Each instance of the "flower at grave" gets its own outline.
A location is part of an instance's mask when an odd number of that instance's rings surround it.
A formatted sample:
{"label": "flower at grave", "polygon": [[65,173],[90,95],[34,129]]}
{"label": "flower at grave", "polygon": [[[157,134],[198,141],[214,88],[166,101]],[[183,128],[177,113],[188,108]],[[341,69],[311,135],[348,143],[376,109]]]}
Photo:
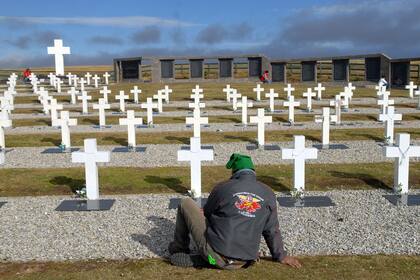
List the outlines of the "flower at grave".
{"label": "flower at grave", "polygon": [[385,135],[384,139],[384,143],[387,145],[391,144],[390,141],[391,137],[390,136],[386,137]]}
{"label": "flower at grave", "polygon": [[62,143],[59,145],[59,147],[61,151],[65,151],[66,149],[66,145]]}
{"label": "flower at grave", "polygon": [[86,189],[85,187],[83,188],[75,191],[77,196],[80,198],[86,198]]}
{"label": "flower at grave", "polygon": [[304,196],[304,191],[303,193],[302,188],[298,189],[296,189],[294,188],[290,193],[293,198],[298,199],[302,199]]}
{"label": "flower at grave", "polygon": [[402,183],[399,183],[397,187],[395,189],[395,193],[397,194],[401,194],[402,190]]}

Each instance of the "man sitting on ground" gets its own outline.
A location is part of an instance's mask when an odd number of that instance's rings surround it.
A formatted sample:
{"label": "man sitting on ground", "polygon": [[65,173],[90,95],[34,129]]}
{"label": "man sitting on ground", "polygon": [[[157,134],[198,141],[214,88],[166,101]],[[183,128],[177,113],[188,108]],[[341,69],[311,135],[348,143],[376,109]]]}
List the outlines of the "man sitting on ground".
{"label": "man sitting on ground", "polygon": [[263,74],[260,78],[261,82],[266,83],[271,83],[270,76],[269,78],[269,73],[266,69]]}
{"label": "man sitting on ground", "polygon": [[[171,255],[171,263],[178,266],[199,266],[207,263],[222,269],[236,269],[249,266],[259,259],[259,250],[261,235],[264,237],[274,261],[294,267],[300,267],[301,265],[298,260],[287,255],[283,247],[283,243],[279,228],[276,199],[275,195],[271,189],[261,182],[257,181],[253,163],[249,156],[238,154],[232,154],[225,168],[232,169],[232,175],[230,179],[215,186],[203,210],[198,207],[195,201],[190,198],[182,199],[178,209],[174,239],[169,246],[169,251]],[[189,233],[194,240],[200,255],[190,255],[189,246],[190,242]]]}

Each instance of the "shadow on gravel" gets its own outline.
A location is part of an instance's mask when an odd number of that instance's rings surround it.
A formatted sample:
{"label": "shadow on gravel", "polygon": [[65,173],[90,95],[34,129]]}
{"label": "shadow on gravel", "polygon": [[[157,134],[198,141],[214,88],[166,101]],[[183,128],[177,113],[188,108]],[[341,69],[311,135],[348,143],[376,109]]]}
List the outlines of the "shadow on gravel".
{"label": "shadow on gravel", "polygon": [[259,176],[258,174],[257,178],[258,180],[267,185],[273,189],[273,191],[281,192],[286,191],[290,191],[290,189],[285,185],[278,181],[278,179],[274,177],[270,176]]}
{"label": "shadow on gravel", "polygon": [[337,178],[351,179],[355,179],[363,181],[366,184],[376,189],[383,189],[388,190],[392,188],[382,181],[368,174],[358,173],[341,172],[337,171],[330,171],[329,173],[333,176]]}
{"label": "shadow on gravel", "polygon": [[132,234],[131,239],[145,246],[152,252],[161,257],[169,257],[168,248],[169,242],[173,241],[173,235],[175,228],[175,223],[165,218],[156,216],[150,216],[146,218],[149,222],[152,222],[156,226],[149,230],[148,230],[146,234]]}
{"label": "shadow on gravel", "polygon": [[118,137],[110,136],[108,136],[103,138],[104,141],[111,141],[116,143],[122,146],[128,146],[128,144],[127,139]]}
{"label": "shadow on gravel", "polygon": [[162,177],[146,175],[144,181],[151,184],[157,184],[164,185],[169,188],[178,193],[182,193],[183,194],[187,193],[188,190],[189,189],[182,185],[182,181],[177,178],[171,177]]}
{"label": "shadow on gravel", "polygon": [[72,193],[76,193],[76,190],[81,190],[84,186],[85,188],[85,180],[81,179],[75,179],[65,176],[58,176],[54,177],[48,182],[56,186],[68,186],[72,192]]}
{"label": "shadow on gravel", "polygon": [[44,137],[46,138],[42,138],[41,141],[41,142],[46,143],[51,143],[55,146],[59,146],[61,143],[61,139],[56,139],[48,137]]}
{"label": "shadow on gravel", "polygon": [[384,139],[383,138],[368,134],[369,133],[359,133],[355,132],[357,133],[350,133],[349,136],[357,136],[362,137],[373,140],[379,142],[383,142]]}
{"label": "shadow on gravel", "polygon": [[183,144],[189,145],[190,141],[191,140],[187,137],[182,137],[170,136],[166,136],[165,139],[169,141],[175,141],[179,142]]}

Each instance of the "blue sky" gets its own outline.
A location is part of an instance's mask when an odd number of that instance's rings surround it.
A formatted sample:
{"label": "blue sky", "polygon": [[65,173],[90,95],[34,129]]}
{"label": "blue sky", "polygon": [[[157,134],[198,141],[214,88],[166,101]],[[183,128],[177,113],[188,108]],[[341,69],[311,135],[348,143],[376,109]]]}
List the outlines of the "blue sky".
{"label": "blue sky", "polygon": [[222,1],[138,1],[130,0],[108,1],[87,0],[59,1],[33,1],[21,0],[17,2],[2,3],[0,14],[0,67],[33,66],[43,66],[52,64],[52,57],[47,56],[46,47],[51,45],[54,38],[63,38],[65,46],[70,46],[72,55],[66,58],[66,64],[110,64],[113,58],[123,56],[162,55],[199,55],[237,53],[263,53],[274,58],[313,56],[384,52],[395,57],[420,56],[418,49],[420,25],[417,20],[420,9],[420,1],[410,0],[356,0],[347,2],[339,0],[309,1],[277,1],[273,0],[255,1],[226,0]]}

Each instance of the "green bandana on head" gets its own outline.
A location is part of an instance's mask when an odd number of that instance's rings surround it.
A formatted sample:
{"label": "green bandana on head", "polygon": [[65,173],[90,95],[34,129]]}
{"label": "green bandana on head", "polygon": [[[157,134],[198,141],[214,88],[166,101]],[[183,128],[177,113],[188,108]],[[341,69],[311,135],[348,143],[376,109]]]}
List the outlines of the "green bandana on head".
{"label": "green bandana on head", "polygon": [[228,169],[232,169],[232,173],[234,173],[239,170],[244,169],[250,169],[255,170],[251,157],[247,156],[248,155],[243,155],[235,153],[231,155],[230,159],[226,165],[227,170]]}

